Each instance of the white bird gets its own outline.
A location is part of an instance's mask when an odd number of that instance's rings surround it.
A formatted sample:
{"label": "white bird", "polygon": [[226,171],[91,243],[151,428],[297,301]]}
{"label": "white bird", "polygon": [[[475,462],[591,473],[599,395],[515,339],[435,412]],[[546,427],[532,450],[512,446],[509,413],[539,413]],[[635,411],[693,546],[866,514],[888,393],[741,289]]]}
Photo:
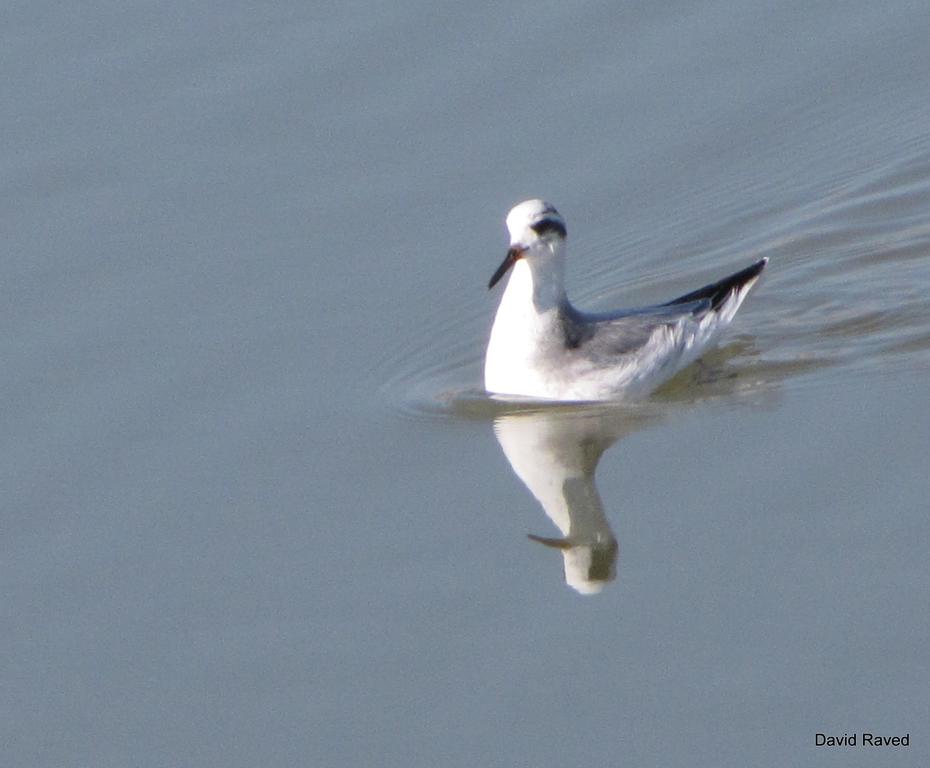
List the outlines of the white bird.
{"label": "white bird", "polygon": [[569,303],[564,286],[566,226],[556,208],[542,200],[534,199],[517,204],[505,219],[510,236],[510,247],[504,260],[489,282],[489,290],[512,268],[491,332],[485,360],[485,388],[489,393],[502,396],[532,397],[558,401],[594,401],[632,398],[646,395],[697,359],[710,346],[729,323],[768,262],[765,258],[723,279],[660,305],[595,314],[581,312]]}

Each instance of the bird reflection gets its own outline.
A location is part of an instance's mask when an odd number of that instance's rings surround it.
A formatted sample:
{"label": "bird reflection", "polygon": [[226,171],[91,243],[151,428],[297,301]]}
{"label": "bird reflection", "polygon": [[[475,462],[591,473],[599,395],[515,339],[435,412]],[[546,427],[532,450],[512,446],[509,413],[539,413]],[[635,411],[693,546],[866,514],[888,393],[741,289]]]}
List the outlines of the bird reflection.
{"label": "bird reflection", "polygon": [[553,538],[530,534],[529,539],[562,552],[566,583],[583,595],[596,593],[615,578],[619,545],[608,521],[595,482],[595,470],[604,451],[622,437],[643,427],[655,417],[610,407],[588,407],[584,408],[556,408],[508,413],[495,418],[494,432],[515,473],[539,502],[562,536]]}

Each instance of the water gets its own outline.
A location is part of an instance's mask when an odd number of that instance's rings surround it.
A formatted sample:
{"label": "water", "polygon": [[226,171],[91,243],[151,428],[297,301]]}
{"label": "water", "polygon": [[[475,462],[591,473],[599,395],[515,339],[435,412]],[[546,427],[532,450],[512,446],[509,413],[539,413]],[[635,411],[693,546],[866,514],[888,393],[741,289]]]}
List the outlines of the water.
{"label": "water", "polygon": [[[493,765],[917,765],[930,758],[927,472],[930,341],[930,105],[929,17],[923,3],[821,5],[745,3],[447,5],[161,4],[95,2],[72,9],[40,1],[3,10],[0,178],[3,184],[2,421],[3,763],[10,766]],[[512,409],[489,402],[480,392],[483,347],[498,295],[483,290],[506,245],[502,219],[513,202],[540,194],[566,215],[570,233],[569,294],[584,309],[664,300],[766,255],[772,262],[720,350],[639,407],[607,410]],[[573,520],[597,566],[596,595],[579,595],[568,550],[526,538],[560,539],[558,498],[520,480],[549,461],[542,478],[570,479]],[[909,748],[815,748],[814,734],[910,733]]]}

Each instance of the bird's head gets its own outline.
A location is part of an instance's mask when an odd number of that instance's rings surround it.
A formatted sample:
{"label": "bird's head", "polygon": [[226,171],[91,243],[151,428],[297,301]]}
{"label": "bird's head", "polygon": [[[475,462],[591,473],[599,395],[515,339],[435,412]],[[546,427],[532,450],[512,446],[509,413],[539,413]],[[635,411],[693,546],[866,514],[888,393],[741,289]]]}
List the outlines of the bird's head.
{"label": "bird's head", "polygon": [[489,288],[493,287],[517,261],[524,258],[549,257],[558,252],[565,240],[567,232],[564,220],[554,206],[540,199],[532,199],[520,203],[511,209],[506,219],[506,225],[510,235],[510,247],[504,260],[489,282]]}

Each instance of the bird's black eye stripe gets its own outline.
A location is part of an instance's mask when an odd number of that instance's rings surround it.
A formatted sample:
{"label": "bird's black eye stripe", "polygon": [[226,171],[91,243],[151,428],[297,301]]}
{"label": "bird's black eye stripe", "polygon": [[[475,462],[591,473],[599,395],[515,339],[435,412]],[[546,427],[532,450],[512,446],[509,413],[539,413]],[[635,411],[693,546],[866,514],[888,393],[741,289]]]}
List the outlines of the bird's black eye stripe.
{"label": "bird's black eye stripe", "polygon": [[566,237],[566,229],[564,223],[558,219],[550,218],[544,218],[530,225],[532,230],[540,237],[548,233],[555,233],[564,238]]}

